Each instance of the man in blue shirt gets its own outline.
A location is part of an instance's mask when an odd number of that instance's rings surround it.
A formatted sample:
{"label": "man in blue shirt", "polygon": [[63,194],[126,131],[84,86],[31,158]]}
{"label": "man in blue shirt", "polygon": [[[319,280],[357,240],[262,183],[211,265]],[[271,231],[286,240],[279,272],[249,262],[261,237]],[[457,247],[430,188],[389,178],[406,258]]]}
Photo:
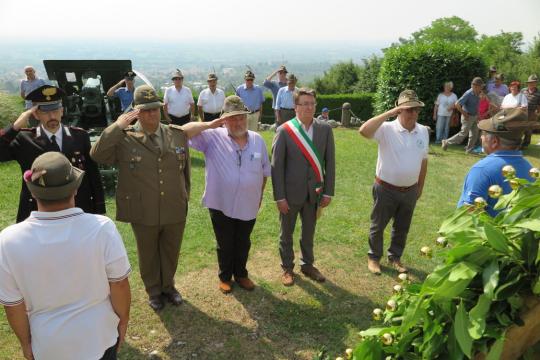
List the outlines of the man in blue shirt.
{"label": "man in blue shirt", "polygon": [[460,132],[446,140],[442,140],[442,149],[446,152],[448,145],[458,145],[468,138],[468,142],[466,148],[466,153],[471,153],[475,147],[479,136],[478,123],[477,116],[480,99],[479,95],[484,85],[483,81],[480,77],[476,77],[472,80],[471,89],[467,90],[456,103],[456,109],[462,114],[461,121],[462,126]]}
{"label": "man in blue shirt", "polygon": [[[133,102],[134,86],[134,78],[136,75],[134,71],[129,71],[124,74],[124,79],[119,82],[112,87],[107,91],[107,96],[110,97],[116,96],[120,99],[121,107],[121,111],[125,111]],[[121,86],[125,84],[124,88]]]}
{"label": "man in blue shirt", "polygon": [[[482,146],[487,156],[475,164],[470,170],[465,179],[461,196],[458,203],[458,207],[468,204],[473,204],[476,197],[483,197],[488,203],[486,210],[490,216],[496,216],[499,211],[493,209],[498,200],[488,196],[488,188],[493,185],[498,185],[502,188],[504,195],[512,191],[509,183],[502,174],[502,168],[506,165],[512,165],[516,172],[516,177],[532,181],[528,171],[533,167],[523,156],[520,148],[523,131],[529,127],[531,122],[527,120],[527,115],[519,109],[505,109],[496,114],[492,118],[481,121],[479,127],[482,131]],[[538,128],[538,123],[531,125]]]}
{"label": "man in blue shirt", "polygon": [[238,86],[236,90],[236,94],[241,98],[243,102],[250,112],[248,115],[248,130],[257,131],[259,122],[262,114],[262,106],[264,102],[264,98],[262,88],[254,84],[255,75],[251,70],[247,70],[244,77],[245,81],[245,84]]}
{"label": "man in blue shirt", "polygon": [[276,117],[276,126],[279,126],[295,117],[296,115],[294,107],[294,101],[293,97],[294,93],[297,89],[296,87],[297,79],[295,75],[291,73],[287,75],[287,86],[280,88],[277,94],[276,101],[274,108]]}
{"label": "man in blue shirt", "polygon": [[[267,77],[263,83],[263,86],[267,88],[271,91],[273,96],[273,100],[272,107],[275,108],[277,98],[277,94],[280,88],[287,86],[287,79],[286,77],[288,72],[285,65],[281,65],[279,69],[276,70],[271,74]],[[278,80],[271,80],[277,74],[278,76]]]}

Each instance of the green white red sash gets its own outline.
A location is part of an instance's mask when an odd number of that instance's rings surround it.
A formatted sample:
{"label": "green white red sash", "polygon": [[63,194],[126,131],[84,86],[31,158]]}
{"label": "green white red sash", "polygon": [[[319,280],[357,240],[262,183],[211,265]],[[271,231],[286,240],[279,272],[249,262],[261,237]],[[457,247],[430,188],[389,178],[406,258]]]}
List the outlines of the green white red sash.
{"label": "green white red sash", "polygon": [[296,117],[282,125],[284,128],[295,143],[311,166],[316,176],[316,181],[315,190],[319,197],[322,195],[324,180],[324,163],[315,146],[302,127]]}

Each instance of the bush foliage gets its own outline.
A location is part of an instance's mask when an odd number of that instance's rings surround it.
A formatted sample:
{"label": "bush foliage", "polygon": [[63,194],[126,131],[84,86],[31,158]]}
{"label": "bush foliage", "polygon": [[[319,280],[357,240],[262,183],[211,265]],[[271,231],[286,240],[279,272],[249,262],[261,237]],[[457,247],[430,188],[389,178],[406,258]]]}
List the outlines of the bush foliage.
{"label": "bush foliage", "polygon": [[406,89],[412,89],[416,91],[419,97],[426,105],[419,118],[419,122],[428,125],[433,125],[432,117],[434,102],[445,81],[454,81],[454,92],[459,96],[469,89],[471,81],[476,75],[482,77],[487,72],[487,67],[481,55],[474,45],[463,43],[431,42],[433,43],[412,43],[390,48],[386,50],[378,80],[378,86],[376,98],[376,109],[380,112],[390,109],[394,106],[400,92]]}

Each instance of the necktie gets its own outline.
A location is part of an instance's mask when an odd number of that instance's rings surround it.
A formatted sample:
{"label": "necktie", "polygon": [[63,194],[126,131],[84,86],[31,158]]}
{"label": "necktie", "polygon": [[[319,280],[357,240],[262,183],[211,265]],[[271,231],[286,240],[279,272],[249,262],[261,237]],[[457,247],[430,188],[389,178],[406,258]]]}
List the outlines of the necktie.
{"label": "necktie", "polygon": [[56,136],[54,135],[52,135],[50,139],[51,145],[51,149],[52,147],[53,151],[57,151],[60,152],[61,150],[56,140]]}
{"label": "necktie", "polygon": [[154,146],[157,150],[159,152],[161,152],[161,147],[160,149],[159,143],[157,137],[158,136],[154,133],[153,133],[149,135],[150,140]]}

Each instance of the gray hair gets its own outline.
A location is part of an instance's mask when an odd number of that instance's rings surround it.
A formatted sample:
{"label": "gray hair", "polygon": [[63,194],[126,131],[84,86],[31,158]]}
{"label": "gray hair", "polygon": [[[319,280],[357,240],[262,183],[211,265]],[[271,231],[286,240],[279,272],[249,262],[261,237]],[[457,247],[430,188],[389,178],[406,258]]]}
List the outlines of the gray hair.
{"label": "gray hair", "polygon": [[443,84],[444,87],[449,86],[450,86],[451,89],[453,89],[454,85],[452,81],[448,81]]}
{"label": "gray hair", "polygon": [[520,148],[522,142],[522,138],[511,139],[500,136],[497,135],[493,133],[485,132],[486,136],[491,137],[489,138],[496,137],[499,141],[501,149],[502,148],[510,150],[516,150]]}

